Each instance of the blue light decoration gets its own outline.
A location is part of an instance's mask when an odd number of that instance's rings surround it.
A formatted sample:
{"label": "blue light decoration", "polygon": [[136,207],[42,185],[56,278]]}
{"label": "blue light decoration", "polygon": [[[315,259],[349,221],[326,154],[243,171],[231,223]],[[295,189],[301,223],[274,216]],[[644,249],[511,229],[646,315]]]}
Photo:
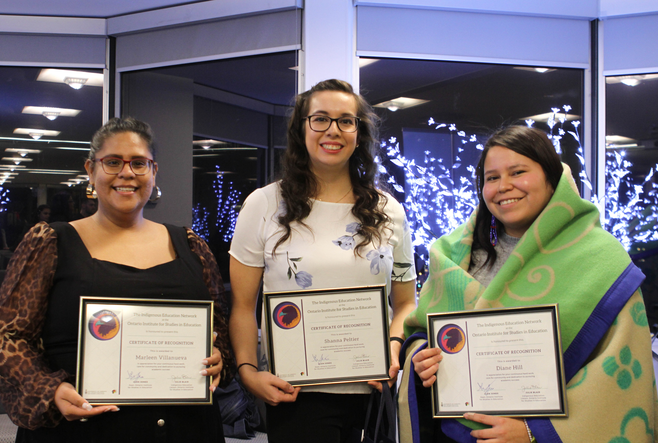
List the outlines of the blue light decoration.
{"label": "blue light decoration", "polygon": [[11,201],[9,198],[8,193],[9,195],[9,190],[4,188],[0,186],[0,212],[6,212],[7,210],[7,204]]}
{"label": "blue light decoration", "polygon": [[226,243],[230,243],[234,233],[238,214],[236,210],[240,203],[241,192],[233,188],[233,182],[229,181],[225,187],[223,173],[218,165],[216,165],[216,177],[213,182],[213,188],[216,199],[216,206],[213,214],[206,208],[197,203],[193,210],[193,222],[192,229],[201,237],[208,242],[210,237],[210,229],[211,221],[214,221],[214,226],[221,236],[222,240]]}
{"label": "blue light decoration", "polygon": [[210,236],[210,232],[208,226],[208,212],[206,208],[197,203],[193,209],[193,217],[192,230],[207,242],[209,241]]}
{"label": "blue light decoration", "polygon": [[[460,157],[466,157],[465,152],[469,150],[483,150],[483,145],[476,134],[469,135],[458,130],[455,124],[437,123],[430,117],[427,124],[437,130],[446,128],[456,139],[458,148],[450,165],[443,159],[433,157],[431,151],[425,150],[423,165],[405,158],[401,153],[398,141],[393,137],[381,143],[382,148],[391,163],[400,169],[390,173],[378,157],[379,169],[383,179],[397,192],[404,195],[404,205],[412,234],[412,239],[416,254],[427,264],[429,260],[428,252],[432,243],[441,236],[449,233],[466,221],[478,203],[474,165],[462,164]],[[658,164],[652,166],[642,182],[636,183],[630,173],[631,162],[624,159],[625,151],[606,152],[606,181],[605,194],[599,198],[594,193],[590,200],[600,209],[602,226],[617,238],[628,251],[634,244],[658,241],[658,231],[656,227],[658,219]],[[562,109],[552,108],[548,123],[550,130],[548,135],[558,153],[562,153],[561,145],[563,138],[568,135],[577,142],[577,154],[581,169],[578,174],[584,186],[593,191],[592,185],[586,171],[584,152],[578,131],[580,121],[567,121],[567,114],[571,107],[565,104]],[[394,176],[404,174],[404,185],[399,184]],[[535,122],[527,119],[526,124],[531,127]]]}

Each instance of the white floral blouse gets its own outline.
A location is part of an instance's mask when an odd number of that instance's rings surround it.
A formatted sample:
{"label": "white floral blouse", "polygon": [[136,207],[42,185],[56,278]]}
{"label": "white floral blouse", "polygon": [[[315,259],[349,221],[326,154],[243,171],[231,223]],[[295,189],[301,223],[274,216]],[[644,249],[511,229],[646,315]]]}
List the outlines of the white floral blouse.
{"label": "white floral blouse", "polygon": [[[264,292],[306,289],[320,289],[385,284],[390,295],[391,281],[410,281],[416,279],[410,230],[402,207],[390,194],[384,210],[392,221],[384,232],[382,245],[369,245],[361,250],[361,256],[355,254],[354,249],[359,240],[356,234],[359,221],[351,214],[352,204],[331,203],[314,200],[311,212],[305,221],[307,228],[297,223],[292,224],[293,231],[291,239],[279,246],[273,257],[272,250],[283,232],[277,221],[278,216],[283,209],[278,182],[255,191],[246,199],[238,218],[230,252],[233,257],[243,264],[252,267],[264,267],[263,288]],[[351,384],[328,387],[307,388],[314,391],[364,393],[369,391],[366,384]]]}

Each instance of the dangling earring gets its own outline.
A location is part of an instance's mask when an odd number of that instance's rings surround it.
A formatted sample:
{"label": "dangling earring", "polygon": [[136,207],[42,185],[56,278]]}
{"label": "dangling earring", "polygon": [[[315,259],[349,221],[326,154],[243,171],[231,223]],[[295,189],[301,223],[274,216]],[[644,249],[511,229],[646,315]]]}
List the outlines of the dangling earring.
{"label": "dangling earring", "polygon": [[93,199],[97,199],[97,193],[93,184],[89,183],[86,188],[86,193],[87,197]]}
{"label": "dangling earring", "polygon": [[150,203],[155,203],[161,198],[162,194],[162,193],[159,187],[156,184],[155,189],[155,196],[151,196],[151,197],[149,200]]}
{"label": "dangling earring", "polygon": [[498,239],[497,233],[496,220],[495,216],[492,215],[490,230],[490,241],[491,245],[495,247],[497,245]]}

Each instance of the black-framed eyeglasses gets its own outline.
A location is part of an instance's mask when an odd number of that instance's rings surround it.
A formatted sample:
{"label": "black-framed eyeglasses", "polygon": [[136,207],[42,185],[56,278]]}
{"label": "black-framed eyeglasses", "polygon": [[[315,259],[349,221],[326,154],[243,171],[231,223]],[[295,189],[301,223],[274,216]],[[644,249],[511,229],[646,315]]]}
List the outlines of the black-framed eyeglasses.
{"label": "black-framed eyeglasses", "polygon": [[310,116],[303,118],[308,120],[310,129],[316,132],[324,132],[328,130],[333,122],[336,122],[339,130],[348,133],[352,133],[357,131],[360,120],[358,117],[351,116],[347,116],[336,118],[331,118],[325,115],[310,115]]}
{"label": "black-framed eyeglasses", "polygon": [[149,173],[154,162],[152,159],[144,158],[135,158],[130,160],[126,160],[116,157],[105,157],[98,159],[94,159],[94,161],[100,162],[105,173],[109,175],[117,175],[122,171],[126,164],[129,164],[131,171],[136,175],[145,175]]}

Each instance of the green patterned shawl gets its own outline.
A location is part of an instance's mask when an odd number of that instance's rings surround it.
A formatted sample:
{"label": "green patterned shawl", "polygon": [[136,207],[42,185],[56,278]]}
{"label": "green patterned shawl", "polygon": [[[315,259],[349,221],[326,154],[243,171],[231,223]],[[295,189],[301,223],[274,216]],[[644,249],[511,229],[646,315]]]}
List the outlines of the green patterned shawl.
{"label": "green patterned shawl", "polygon": [[[539,443],[547,441],[583,441],[600,442],[653,441],[656,409],[654,381],[646,314],[638,288],[643,278],[619,242],[601,228],[597,207],[579,196],[567,165],[551,200],[518,243],[513,252],[486,289],[467,272],[470,262],[475,212],[464,225],[433,243],[430,253],[430,274],[422,289],[417,309],[405,319],[405,336],[427,331],[427,313],[558,303],[559,307],[570,418],[528,420]],[[418,343],[408,347],[401,398],[401,441],[410,441],[413,416],[407,409],[407,391],[411,366],[411,352],[418,347]],[[472,422],[443,420],[442,427],[446,433],[459,441],[467,441],[468,426],[475,426]],[[628,440],[615,440],[617,436]]]}

